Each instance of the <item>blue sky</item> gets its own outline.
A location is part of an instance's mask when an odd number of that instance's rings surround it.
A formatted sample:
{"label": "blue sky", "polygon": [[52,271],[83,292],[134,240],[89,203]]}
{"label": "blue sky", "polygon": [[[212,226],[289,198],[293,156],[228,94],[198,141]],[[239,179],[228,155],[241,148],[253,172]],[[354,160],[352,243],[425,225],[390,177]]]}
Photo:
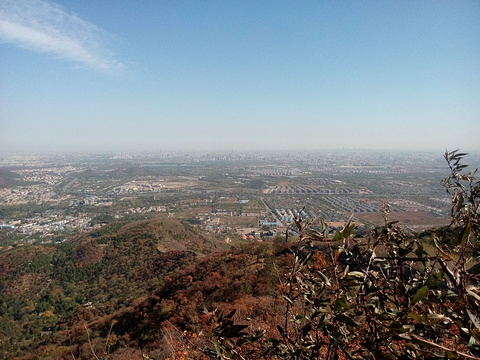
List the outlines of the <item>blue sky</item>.
{"label": "blue sky", "polygon": [[480,150],[480,1],[125,1],[70,1],[2,0],[0,4],[0,151],[135,151],[188,150],[337,149],[345,148],[434,150],[443,153],[444,149]]}

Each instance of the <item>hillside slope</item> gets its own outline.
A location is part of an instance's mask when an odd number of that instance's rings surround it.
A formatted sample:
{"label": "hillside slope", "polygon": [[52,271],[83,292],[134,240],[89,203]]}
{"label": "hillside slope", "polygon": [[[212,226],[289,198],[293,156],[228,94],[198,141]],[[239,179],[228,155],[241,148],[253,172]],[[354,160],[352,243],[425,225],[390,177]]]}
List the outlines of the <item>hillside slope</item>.
{"label": "hillside slope", "polygon": [[155,219],[130,223],[116,223],[70,240],[62,244],[19,247],[0,253],[0,330],[0,356],[8,358],[30,352],[41,343],[66,326],[69,318],[80,311],[84,313],[77,318],[89,321],[106,316],[120,309],[131,305],[148,295],[163,284],[165,276],[194,262],[199,256],[229,247],[221,238],[197,230],[189,225],[170,218],[155,218]]}

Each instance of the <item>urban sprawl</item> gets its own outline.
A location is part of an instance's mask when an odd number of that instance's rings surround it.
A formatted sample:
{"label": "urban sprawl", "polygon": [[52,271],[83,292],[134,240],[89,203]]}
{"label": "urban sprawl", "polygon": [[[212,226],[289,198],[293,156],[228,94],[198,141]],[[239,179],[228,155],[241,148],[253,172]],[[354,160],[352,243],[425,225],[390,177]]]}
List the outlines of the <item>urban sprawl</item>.
{"label": "urban sprawl", "polygon": [[180,218],[195,226],[217,233],[225,233],[227,239],[236,236],[257,241],[283,233],[295,216],[326,221],[332,228],[339,227],[352,215],[358,227],[367,229],[379,224],[386,203],[389,207],[391,217],[410,230],[417,231],[448,223],[449,199],[440,181],[449,173],[442,154],[423,152],[345,151],[326,152],[241,152],[222,153],[206,152],[139,154],[114,153],[110,154],[44,154],[40,155],[0,154],[0,251],[7,251],[13,247],[29,243],[61,243],[70,236],[121,220],[139,220],[155,216],[166,216]]}

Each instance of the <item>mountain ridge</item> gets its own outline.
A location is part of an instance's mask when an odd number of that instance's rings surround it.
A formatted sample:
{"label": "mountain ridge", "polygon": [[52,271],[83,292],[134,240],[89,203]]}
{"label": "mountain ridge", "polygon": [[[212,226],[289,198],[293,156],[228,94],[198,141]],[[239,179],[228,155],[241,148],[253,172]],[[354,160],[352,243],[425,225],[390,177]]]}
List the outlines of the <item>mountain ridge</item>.
{"label": "mountain ridge", "polygon": [[[44,341],[46,336],[62,329],[62,322],[73,324],[67,319],[78,309],[84,309],[89,317],[107,316],[118,310],[132,305],[148,295],[163,283],[165,274],[170,274],[207,254],[231,247],[225,243],[223,236],[199,231],[188,224],[172,218],[159,217],[130,223],[115,223],[85,234],[80,235],[60,244],[29,245],[15,248],[0,253],[0,296],[1,310],[0,327],[7,329],[0,337],[2,344],[0,348],[0,355],[7,358],[27,353]],[[93,305],[101,309],[96,314],[92,312]]]}

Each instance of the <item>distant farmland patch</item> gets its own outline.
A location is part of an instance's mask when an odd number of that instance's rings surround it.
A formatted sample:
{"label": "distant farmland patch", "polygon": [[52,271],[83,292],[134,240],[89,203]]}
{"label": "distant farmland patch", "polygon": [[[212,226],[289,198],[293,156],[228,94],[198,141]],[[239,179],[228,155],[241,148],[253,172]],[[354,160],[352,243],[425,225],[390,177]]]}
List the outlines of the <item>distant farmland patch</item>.
{"label": "distant farmland patch", "polygon": [[[449,217],[439,217],[427,212],[397,212],[389,214],[390,221],[398,221],[400,226],[407,226],[417,231],[423,230],[427,228],[445,225],[449,225],[450,221]],[[360,220],[363,222],[373,224],[377,226],[383,224],[383,220],[382,213],[374,212],[376,213],[356,213],[355,218]]]}
{"label": "distant farmland patch", "polygon": [[205,214],[209,214],[213,211],[211,206],[205,206],[203,207],[194,207],[180,211],[175,215],[178,217],[182,217],[195,216]]}

